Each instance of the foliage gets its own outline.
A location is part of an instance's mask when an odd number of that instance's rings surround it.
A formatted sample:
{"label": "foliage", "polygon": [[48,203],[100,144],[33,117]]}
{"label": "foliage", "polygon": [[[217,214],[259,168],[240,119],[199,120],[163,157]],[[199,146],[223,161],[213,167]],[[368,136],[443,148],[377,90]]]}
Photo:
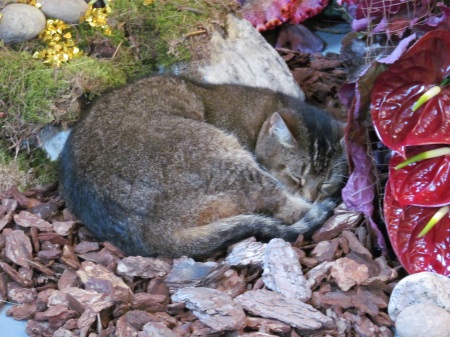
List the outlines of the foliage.
{"label": "foliage", "polygon": [[[429,214],[437,211],[424,212],[423,207],[404,203],[413,201],[422,205],[429,198],[434,197],[434,205],[445,204],[445,198],[437,199],[442,197],[448,185],[445,181],[446,159],[430,159],[429,164],[417,163],[394,172],[393,165],[404,159],[405,152],[408,156],[416,154],[413,145],[441,143],[448,143],[448,88],[443,88],[438,100],[430,100],[417,110],[412,107],[423,93],[432,86],[439,85],[449,72],[448,37],[450,26],[448,3],[426,0],[381,1],[377,0],[339,0],[353,17],[352,26],[355,31],[349,34],[343,41],[342,55],[350,70],[351,82],[343,86],[340,99],[347,104],[350,111],[346,136],[351,170],[349,182],[343,192],[343,199],[349,207],[364,212],[372,225],[374,240],[382,251],[387,251],[380,229],[373,225],[373,219],[383,219],[383,205],[381,201],[378,209],[372,207],[384,194],[384,217],[391,243],[400,260],[410,273],[428,269],[447,274],[446,268],[450,255],[444,238],[438,238],[436,232],[442,233],[446,231],[445,217],[435,227],[442,225],[440,229],[434,228],[420,239],[415,238],[427,224],[419,221],[418,213]],[[372,120],[383,143],[397,152],[391,160],[389,173],[385,168],[389,159],[389,152],[381,142],[372,136]],[[364,203],[356,203],[354,197],[363,193]],[[391,178],[384,192],[385,178],[388,174]],[[428,31],[440,38],[425,38]],[[413,41],[421,41],[411,47]],[[363,60],[357,64],[353,60]],[[354,153],[353,148],[361,149]],[[411,216],[415,212],[418,217]]]}
{"label": "foliage", "polygon": [[413,46],[387,71],[378,78],[373,88],[372,102],[373,106],[372,113],[375,126],[384,144],[390,148],[403,154],[405,146],[444,143],[450,142],[450,87],[445,87],[438,99],[431,99],[420,109],[413,111],[413,106],[422,94],[432,87],[440,84],[450,73],[450,34],[445,30],[435,30],[425,35]]}
{"label": "foliage", "polygon": [[450,143],[449,131],[450,109],[449,87],[443,87],[436,96],[431,98],[416,110],[415,103],[430,88],[441,85],[450,73],[450,32],[445,30],[435,30],[426,34],[417,42],[396,62],[376,80],[372,94],[372,116],[376,130],[384,144],[396,152],[390,160],[389,178],[385,192],[384,211],[387,228],[393,247],[404,267],[411,273],[421,271],[433,271],[450,276],[450,217],[449,213],[424,235],[420,233],[442,205],[450,204],[450,197],[448,193],[450,185],[450,169],[448,156],[425,159],[402,167],[397,166],[405,159]]}

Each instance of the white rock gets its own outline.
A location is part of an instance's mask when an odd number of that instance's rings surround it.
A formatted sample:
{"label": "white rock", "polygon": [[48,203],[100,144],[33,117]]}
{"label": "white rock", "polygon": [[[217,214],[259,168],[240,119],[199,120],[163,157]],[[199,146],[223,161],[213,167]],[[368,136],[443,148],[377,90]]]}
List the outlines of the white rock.
{"label": "white rock", "polygon": [[396,322],[396,328],[397,332],[400,337],[450,337],[450,313],[447,311],[441,308],[431,304],[415,304],[404,309],[398,314]]}
{"label": "white rock", "polygon": [[430,272],[424,272],[410,275],[402,279],[395,287],[391,295],[388,310],[389,316],[395,321],[399,312],[408,307],[415,304],[432,304],[442,308],[450,312],[450,279],[444,276]]}
{"label": "white rock", "polygon": [[1,12],[2,16],[0,22],[0,39],[7,43],[17,43],[22,42],[36,38],[45,27],[46,21],[44,14],[40,10],[33,6],[25,4],[15,3],[6,6]]}
{"label": "white rock", "polygon": [[228,15],[227,20],[226,34],[221,34],[218,30],[213,34],[209,45],[210,57],[206,60],[204,65],[199,67],[198,71],[202,76],[204,81],[211,83],[225,83],[238,84],[256,87],[268,88],[292,96],[304,99],[304,94],[296,83],[284,60],[279,55],[276,51],[248,21],[239,19],[232,15]]}
{"label": "white rock", "polygon": [[65,1],[57,0],[39,0],[39,2],[42,6],[41,9],[47,18],[59,19],[67,23],[71,23],[75,24],[79,22],[80,17],[85,14],[88,8],[88,4],[82,0],[63,0]]}

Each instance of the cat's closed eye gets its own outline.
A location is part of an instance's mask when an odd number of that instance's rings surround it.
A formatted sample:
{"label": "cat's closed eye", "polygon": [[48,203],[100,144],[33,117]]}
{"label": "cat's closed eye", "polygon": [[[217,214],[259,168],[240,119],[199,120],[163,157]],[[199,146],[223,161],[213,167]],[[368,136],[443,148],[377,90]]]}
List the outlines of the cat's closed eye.
{"label": "cat's closed eye", "polygon": [[299,175],[293,173],[288,170],[288,174],[290,179],[299,187],[300,187],[304,186],[306,182],[305,178]]}

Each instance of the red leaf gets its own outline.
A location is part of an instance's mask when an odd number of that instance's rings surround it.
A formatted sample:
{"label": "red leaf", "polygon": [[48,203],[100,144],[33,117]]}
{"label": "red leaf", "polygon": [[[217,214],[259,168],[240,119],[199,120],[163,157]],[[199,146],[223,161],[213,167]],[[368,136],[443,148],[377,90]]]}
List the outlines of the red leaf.
{"label": "red leaf", "polygon": [[[398,154],[394,154],[391,159],[389,166],[390,187],[395,198],[402,207],[407,205],[426,206],[441,206],[450,204],[450,195],[449,191],[450,181],[450,156],[444,156],[423,160],[409,165],[399,170],[393,168],[405,160]],[[419,153],[433,149],[438,146],[425,146],[416,148],[408,153],[407,157],[410,158]]]}
{"label": "red leaf", "polygon": [[392,192],[391,184],[388,183],[386,187],[384,204],[384,214],[388,232],[394,251],[402,264],[409,273],[415,273],[423,271],[429,271],[438,273],[446,276],[450,276],[450,215],[448,214],[442,219],[426,234],[420,238],[416,237],[425,226],[433,215],[438,211],[440,207],[430,207],[408,206],[403,207],[396,201]]}
{"label": "red leaf", "polygon": [[240,0],[239,2],[242,6],[242,16],[260,31],[264,31],[273,29],[285,22],[289,22],[291,24],[297,24],[321,12],[327,5],[330,0],[305,0],[301,1],[297,0],[260,0],[256,1]]}
{"label": "red leaf", "polygon": [[372,115],[375,127],[384,144],[392,149],[404,154],[405,146],[433,144],[450,144],[450,86],[444,87],[441,93],[430,100],[413,113],[412,107],[422,94],[433,86],[438,85],[450,74],[450,32],[443,30],[435,30],[426,34],[417,42],[397,61],[385,72],[379,76],[373,88],[371,100],[372,104]]}

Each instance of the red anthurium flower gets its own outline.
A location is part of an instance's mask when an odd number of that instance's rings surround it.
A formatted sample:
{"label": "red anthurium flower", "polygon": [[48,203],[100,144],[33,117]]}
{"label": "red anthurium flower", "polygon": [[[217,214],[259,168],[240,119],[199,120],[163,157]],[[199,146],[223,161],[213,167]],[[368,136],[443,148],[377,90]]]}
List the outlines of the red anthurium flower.
{"label": "red anthurium flower", "polygon": [[389,236],[394,250],[401,263],[409,273],[415,273],[423,271],[429,271],[438,273],[446,276],[450,276],[450,214],[446,214],[431,230],[422,237],[418,237],[420,233],[429,221],[441,207],[437,207],[401,206],[395,199],[391,186],[389,182],[386,187],[385,198],[384,214]]}
{"label": "red anthurium flower", "polygon": [[372,104],[372,115],[375,129],[386,146],[404,155],[406,146],[411,146],[433,144],[450,144],[450,86],[443,87],[440,93],[423,104],[417,110],[413,111],[413,106],[427,90],[442,83],[450,73],[450,32],[445,30],[435,30],[426,34],[418,41],[397,61],[385,72],[379,76],[373,88],[371,100]]}
{"label": "red anthurium flower", "polygon": [[[393,194],[400,206],[412,205],[429,207],[440,206],[450,204],[450,156],[448,155],[418,161],[399,169],[394,168],[405,160],[398,154],[394,154],[390,160],[389,169],[389,183]],[[417,147],[412,150],[407,151],[407,158],[432,149],[441,148],[441,146],[429,146]]]}

